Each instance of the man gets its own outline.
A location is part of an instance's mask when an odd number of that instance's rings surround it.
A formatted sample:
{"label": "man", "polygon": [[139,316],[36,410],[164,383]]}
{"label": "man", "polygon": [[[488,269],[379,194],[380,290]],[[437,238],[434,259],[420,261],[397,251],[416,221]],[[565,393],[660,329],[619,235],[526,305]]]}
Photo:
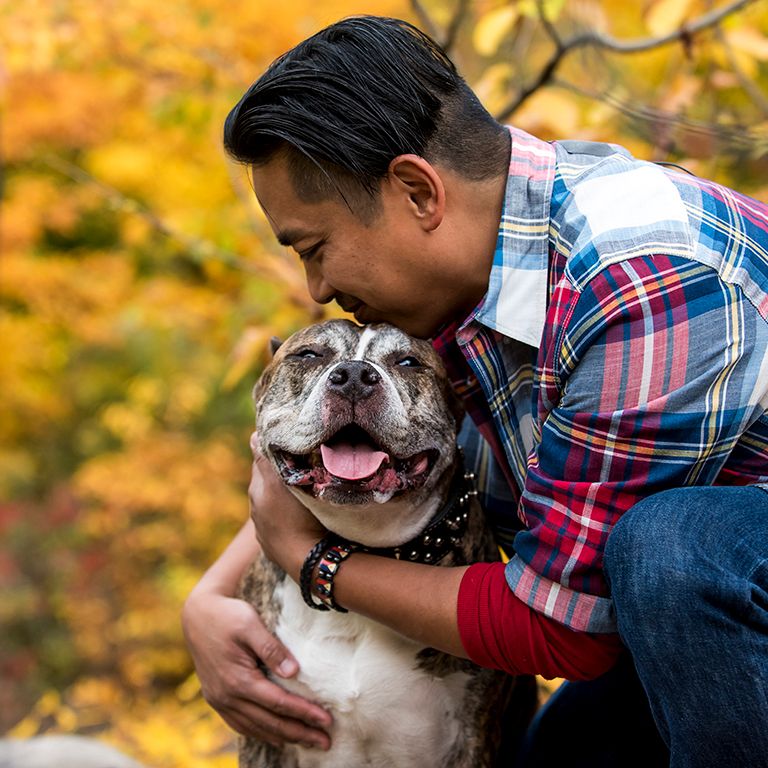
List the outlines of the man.
{"label": "man", "polygon": [[[677,766],[768,765],[768,494],[768,382],[768,211],[762,204],[708,182],[635,160],[616,145],[542,141],[492,120],[435,43],[404,21],[363,16],[333,24],[277,60],[244,96],[226,120],[227,151],[251,167],[254,190],[279,240],[299,252],[312,297],[321,304],[334,300],[361,322],[388,321],[419,337],[432,338],[477,429],[465,430],[466,450],[479,473],[487,512],[511,562],[439,569],[356,553],[346,559],[334,582],[335,601],[435,647],[502,669],[587,681],[567,685],[536,722],[519,765],[622,765],[638,761]],[[256,657],[285,678],[296,673],[296,662],[247,606],[230,596],[257,547],[250,522],[193,591],[185,607],[185,629],[206,696],[232,727],[276,743],[288,739],[327,748],[328,713],[266,681],[256,668]],[[295,579],[322,530],[286,492],[257,455],[252,486],[252,516],[260,546]],[[649,706],[669,754],[643,722]]]}

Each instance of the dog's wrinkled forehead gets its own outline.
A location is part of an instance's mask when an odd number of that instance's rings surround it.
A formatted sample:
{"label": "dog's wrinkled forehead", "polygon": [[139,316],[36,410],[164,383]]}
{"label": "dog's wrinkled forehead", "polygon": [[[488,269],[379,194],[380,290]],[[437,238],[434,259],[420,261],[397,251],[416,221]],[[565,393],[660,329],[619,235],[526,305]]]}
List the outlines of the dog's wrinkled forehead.
{"label": "dog's wrinkled forehead", "polygon": [[393,326],[385,324],[377,324],[366,326],[358,326],[346,320],[332,320],[297,332],[281,346],[278,354],[285,356],[302,352],[322,354],[327,363],[334,358],[346,360],[366,360],[374,363],[383,361],[392,354],[420,354],[424,363],[439,364],[437,356],[429,343],[412,338]]}
{"label": "dog's wrinkled forehead", "polygon": [[424,373],[439,371],[441,381],[444,377],[442,362],[429,342],[413,338],[393,326],[386,324],[359,326],[349,321],[338,319],[311,326],[295,333],[279,347],[256,388],[254,394],[257,400],[263,397],[283,400],[300,399],[302,393],[341,361],[366,361],[381,371],[388,371],[400,379],[395,373],[405,373],[417,367]]}

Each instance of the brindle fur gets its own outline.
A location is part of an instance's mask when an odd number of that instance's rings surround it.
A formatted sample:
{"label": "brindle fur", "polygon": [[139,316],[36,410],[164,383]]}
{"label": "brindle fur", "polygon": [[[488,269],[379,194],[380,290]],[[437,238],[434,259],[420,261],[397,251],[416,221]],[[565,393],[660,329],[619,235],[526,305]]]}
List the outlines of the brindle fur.
{"label": "brindle fur", "polygon": [[[524,691],[513,677],[497,671],[479,668],[471,662],[430,648],[423,648],[414,659],[414,667],[439,679],[459,671],[470,675],[462,700],[462,737],[456,740],[444,768],[491,768],[498,752],[501,735],[501,716],[515,692],[522,697],[521,721],[529,719],[535,707],[535,693],[529,685]],[[281,369],[281,361],[290,353],[308,344],[331,347],[329,340],[335,334],[359,334],[361,329],[346,321],[332,321],[298,332],[281,347],[254,390],[257,408],[269,408],[274,400],[292,403],[301,397],[313,375],[311,367],[290,378]],[[287,577],[281,569],[262,557],[249,570],[242,583],[241,595],[255,607],[269,631],[275,631],[282,608],[274,590]],[[465,509],[469,512],[467,530],[458,549],[448,554],[438,565],[446,567],[499,559],[499,553],[477,500],[471,497]],[[239,765],[243,768],[297,768],[297,762],[291,753],[251,738],[245,738],[241,740]],[[426,394],[447,404],[448,411],[457,422],[460,418],[460,409],[430,344],[414,341],[420,355],[428,355],[432,364],[439,372],[435,390]],[[446,436],[436,432],[446,425],[421,418],[418,410],[410,415],[411,429],[430,432],[437,443]],[[406,397],[417,404],[424,396],[423,383],[415,379],[406,383]],[[463,469],[454,466],[447,469],[435,491],[444,497],[451,488],[453,474]],[[270,427],[268,419],[257,419],[257,428],[268,432]],[[263,450],[269,447],[269,439],[261,433]],[[342,768],[363,768],[363,766],[345,766]]]}

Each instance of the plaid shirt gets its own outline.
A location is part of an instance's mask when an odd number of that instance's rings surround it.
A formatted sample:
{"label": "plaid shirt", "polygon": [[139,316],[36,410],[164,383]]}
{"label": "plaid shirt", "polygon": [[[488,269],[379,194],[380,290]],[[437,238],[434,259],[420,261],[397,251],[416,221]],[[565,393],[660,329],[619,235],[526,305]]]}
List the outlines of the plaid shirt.
{"label": "plaid shirt", "polygon": [[512,151],[505,199],[488,292],[469,317],[444,331],[434,343],[485,442],[478,442],[466,428],[462,437],[470,464],[477,469],[490,519],[512,555],[506,569],[508,585],[530,607],[578,631],[616,632],[616,624],[602,567],[604,545],[615,521],[644,496],[675,486],[768,483],[768,207],[719,185],[635,159],[619,146],[581,142],[546,143],[512,128]]}

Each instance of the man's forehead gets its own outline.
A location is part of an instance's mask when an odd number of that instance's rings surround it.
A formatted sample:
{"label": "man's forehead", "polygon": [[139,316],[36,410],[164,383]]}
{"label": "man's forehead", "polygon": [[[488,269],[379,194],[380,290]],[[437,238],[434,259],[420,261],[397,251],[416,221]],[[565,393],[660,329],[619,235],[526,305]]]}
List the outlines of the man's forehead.
{"label": "man's forehead", "polygon": [[249,171],[253,191],[261,208],[264,212],[280,245],[289,246],[302,240],[319,236],[321,227],[317,220],[320,214],[316,207],[302,201],[296,192],[282,157],[278,155],[265,164],[251,167]]}

